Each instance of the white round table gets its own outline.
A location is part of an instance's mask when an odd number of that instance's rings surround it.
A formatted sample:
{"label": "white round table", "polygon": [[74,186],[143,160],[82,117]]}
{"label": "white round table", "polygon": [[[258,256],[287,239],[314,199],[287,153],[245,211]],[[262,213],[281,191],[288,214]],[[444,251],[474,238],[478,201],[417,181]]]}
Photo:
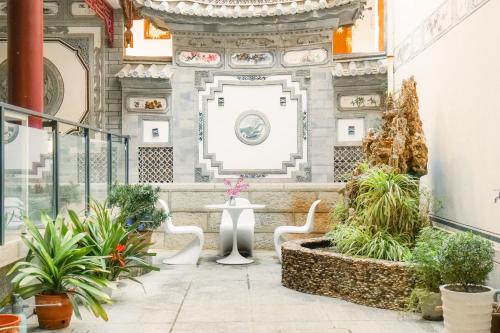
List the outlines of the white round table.
{"label": "white round table", "polygon": [[243,210],[248,209],[261,209],[265,207],[265,205],[250,204],[240,205],[217,204],[213,205],[206,205],[205,208],[215,210],[227,210],[231,216],[233,227],[233,241],[232,252],[227,257],[217,260],[217,263],[229,265],[235,265],[248,264],[254,262],[254,260],[246,258],[241,255],[238,250],[237,241],[237,226],[239,218]]}

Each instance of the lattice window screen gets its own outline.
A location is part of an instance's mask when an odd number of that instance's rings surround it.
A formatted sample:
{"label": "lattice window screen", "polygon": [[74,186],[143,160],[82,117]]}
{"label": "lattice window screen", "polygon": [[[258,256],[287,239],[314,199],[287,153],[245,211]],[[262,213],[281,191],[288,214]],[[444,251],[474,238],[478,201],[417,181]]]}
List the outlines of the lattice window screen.
{"label": "lattice window screen", "polygon": [[138,157],[139,155],[139,183],[169,183],[173,182],[173,147],[139,147]]}
{"label": "lattice window screen", "polygon": [[351,173],[358,163],[362,161],[364,156],[363,155],[362,146],[338,146],[334,148],[334,182],[347,182]]}
{"label": "lattice window screen", "polygon": [[[102,152],[98,152],[90,153],[90,183],[107,183],[107,164],[108,154],[107,150]],[[85,183],[85,157],[84,153],[78,153],[77,157],[78,167],[78,183]],[[117,169],[117,151],[113,148],[112,155],[112,173],[116,175]]]}

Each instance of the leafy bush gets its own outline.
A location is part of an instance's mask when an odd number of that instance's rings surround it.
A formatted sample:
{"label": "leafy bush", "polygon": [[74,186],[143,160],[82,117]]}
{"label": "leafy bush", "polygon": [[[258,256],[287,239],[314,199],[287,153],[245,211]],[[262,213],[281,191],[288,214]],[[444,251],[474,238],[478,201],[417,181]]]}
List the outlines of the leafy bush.
{"label": "leafy bush", "polygon": [[418,179],[405,174],[399,174],[394,170],[384,167],[372,167],[364,172],[357,181],[358,194],[353,201],[353,207],[355,210],[358,221],[369,227],[375,233],[381,231],[385,231],[393,235],[405,235],[414,239],[422,226],[420,211],[420,195]]}
{"label": "leafy bush", "polygon": [[328,234],[332,239],[332,244],[335,249],[341,253],[349,255],[396,261],[401,261],[405,260],[409,257],[411,252],[408,245],[408,241],[402,238],[397,238],[385,231],[378,231],[374,233],[370,230],[364,227],[353,224],[339,224]]}
{"label": "leafy bush", "polygon": [[95,315],[107,320],[107,315],[101,303],[110,303],[110,298],[101,290],[107,286],[107,280],[101,276],[105,272],[101,265],[100,258],[92,255],[90,247],[81,247],[77,244],[84,238],[85,234],[75,233],[66,227],[63,217],[59,217],[54,221],[43,213],[41,219],[46,228],[43,236],[29,219],[24,220],[31,237],[21,236],[29,251],[26,259],[15,264],[7,275],[16,274],[12,280],[14,291],[26,299],[38,294],[67,294],[72,304],[76,317],[81,318],[78,307],[82,305],[90,309]]}
{"label": "leafy bush", "polygon": [[416,283],[417,287],[432,292],[439,292],[439,286],[443,284],[441,276],[441,266],[439,258],[442,247],[449,236],[446,232],[430,227],[425,227],[420,233],[416,241],[415,247],[413,251],[411,260],[415,265]]}
{"label": "leafy bush", "polygon": [[473,292],[475,286],[484,284],[488,275],[493,268],[493,258],[494,252],[491,242],[481,237],[470,232],[452,234],[444,243],[439,257],[440,267],[442,274],[443,283],[455,285],[453,288],[458,291]]}
{"label": "leafy bush", "polygon": [[130,276],[131,268],[145,268],[151,270],[160,270],[144,261],[146,257],[157,255],[146,251],[151,244],[144,240],[144,235],[135,233],[133,229],[128,229],[122,224],[118,223],[114,223],[107,209],[102,205],[97,202],[93,202],[91,206],[92,213],[85,221],[81,221],[77,214],[73,211],[69,209],[68,213],[72,221],[74,230],[78,233],[85,235],[80,241],[80,245],[91,250],[92,254],[99,257],[106,272],[101,274],[107,279],[113,281],[117,279],[119,275],[140,282]]}
{"label": "leafy bush", "polygon": [[115,185],[111,190],[108,197],[108,201],[111,206],[120,207],[120,213],[116,220],[121,224],[131,226],[136,225],[138,231],[149,230],[154,230],[160,226],[168,215],[162,210],[155,207],[159,197],[159,193],[160,189],[147,185],[136,184],[134,185]]}

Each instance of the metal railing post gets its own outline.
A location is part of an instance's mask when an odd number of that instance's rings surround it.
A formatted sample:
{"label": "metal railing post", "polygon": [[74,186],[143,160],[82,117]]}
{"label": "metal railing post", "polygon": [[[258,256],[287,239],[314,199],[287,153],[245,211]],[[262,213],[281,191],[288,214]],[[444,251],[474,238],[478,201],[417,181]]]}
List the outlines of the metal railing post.
{"label": "metal railing post", "polygon": [[112,153],[112,136],[109,132],[107,135],[107,157],[108,155],[107,162],[107,193],[109,194],[111,190],[112,184],[112,176],[113,178],[112,171],[112,164],[113,160]]}
{"label": "metal railing post", "polygon": [[5,184],[4,180],[5,176],[5,159],[4,128],[5,124],[4,123],[4,112],[5,110],[3,106],[0,106],[0,166],[0,215],[0,245],[3,245],[5,240],[5,228],[4,213],[5,209],[4,205],[5,193]]}
{"label": "metal railing post", "polygon": [[53,164],[53,200],[54,200],[53,204],[54,218],[59,214],[59,155],[59,125],[57,121],[52,121],[52,135],[53,143],[52,141]]}
{"label": "metal railing post", "polygon": [[85,142],[84,146],[85,154],[85,209],[87,214],[89,213],[90,207],[90,178],[91,180],[90,173],[90,131],[87,127],[84,130],[84,138]]}
{"label": "metal railing post", "polygon": [[125,146],[125,184],[129,184],[129,140],[128,138],[124,138]]}

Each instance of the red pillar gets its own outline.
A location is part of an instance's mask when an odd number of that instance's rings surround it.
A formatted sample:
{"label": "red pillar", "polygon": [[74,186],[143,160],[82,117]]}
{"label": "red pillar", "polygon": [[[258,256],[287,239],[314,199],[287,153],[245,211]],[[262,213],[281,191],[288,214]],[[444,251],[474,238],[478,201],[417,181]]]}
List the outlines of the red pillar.
{"label": "red pillar", "polygon": [[[43,0],[8,0],[8,13],[7,17],[8,23],[8,103],[38,112],[43,112],[44,102],[43,54]],[[29,120],[29,127],[42,128],[42,123],[41,118],[31,117]]]}

